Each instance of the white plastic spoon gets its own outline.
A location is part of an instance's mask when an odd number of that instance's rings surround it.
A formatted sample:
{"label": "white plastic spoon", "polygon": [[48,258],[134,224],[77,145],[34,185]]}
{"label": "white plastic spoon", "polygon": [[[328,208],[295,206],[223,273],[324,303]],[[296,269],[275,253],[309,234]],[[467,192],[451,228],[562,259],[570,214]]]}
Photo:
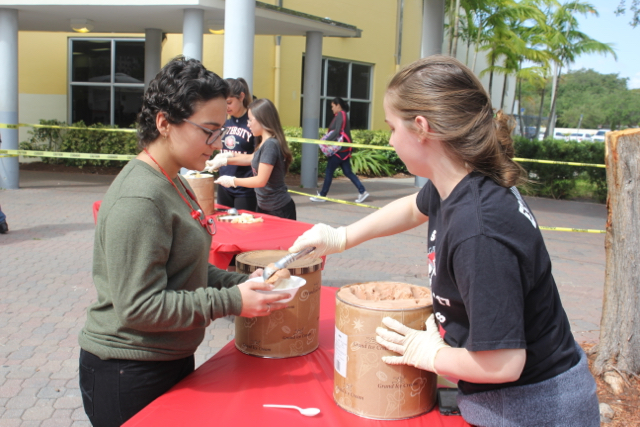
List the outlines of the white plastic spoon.
{"label": "white plastic spoon", "polygon": [[301,408],[296,406],[290,405],[282,405],[264,404],[263,407],[284,408],[297,409],[302,415],[309,416],[314,416],[320,413],[320,409],[316,408]]}

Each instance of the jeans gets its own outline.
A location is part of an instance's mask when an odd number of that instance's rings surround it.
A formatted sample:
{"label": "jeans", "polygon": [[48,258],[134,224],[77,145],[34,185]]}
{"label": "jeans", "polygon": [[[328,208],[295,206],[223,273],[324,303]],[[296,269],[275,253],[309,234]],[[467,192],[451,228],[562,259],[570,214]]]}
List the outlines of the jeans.
{"label": "jeans", "polygon": [[284,207],[275,210],[269,211],[261,209],[258,205],[256,212],[259,213],[263,213],[287,219],[297,220],[295,203],[292,198]]}
{"label": "jeans", "polygon": [[2,211],[0,206],[0,223],[5,222],[6,220],[6,216]]}
{"label": "jeans", "polygon": [[117,427],[121,425],[158,397],[163,394],[193,371],[195,364],[193,356],[173,361],[137,361],[116,359],[102,360],[93,354],[81,349],[80,354],[79,379],[84,409],[94,427]]}
{"label": "jeans", "polygon": [[321,196],[326,197],[329,191],[332,182],[334,171],[339,167],[341,167],[344,175],[350,179],[353,184],[357,187],[359,193],[361,194],[365,192],[365,188],[360,181],[357,176],[353,173],[350,162],[350,157],[344,160],[336,155],[334,155],[328,158],[323,187],[320,193]]}

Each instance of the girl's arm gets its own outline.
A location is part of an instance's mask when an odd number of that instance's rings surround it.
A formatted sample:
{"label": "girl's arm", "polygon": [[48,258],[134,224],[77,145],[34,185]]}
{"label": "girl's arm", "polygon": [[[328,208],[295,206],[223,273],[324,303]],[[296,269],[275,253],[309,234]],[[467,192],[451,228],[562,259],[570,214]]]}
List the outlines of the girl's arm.
{"label": "girl's arm", "polygon": [[232,157],[227,158],[227,165],[246,166],[250,166],[253,158],[253,153],[249,154],[236,154]]}
{"label": "girl's arm", "polygon": [[236,186],[244,187],[249,188],[258,188],[266,186],[269,179],[274,168],[274,165],[269,164],[265,163],[260,163],[258,169],[258,175],[252,177],[244,178],[235,178],[234,182]]}
{"label": "girl's arm", "polygon": [[435,361],[435,371],[440,375],[454,377],[469,382],[478,383],[501,384],[516,381],[522,373],[526,359],[526,351],[522,349],[506,349],[486,351],[469,351],[463,348],[446,347],[438,351]]}

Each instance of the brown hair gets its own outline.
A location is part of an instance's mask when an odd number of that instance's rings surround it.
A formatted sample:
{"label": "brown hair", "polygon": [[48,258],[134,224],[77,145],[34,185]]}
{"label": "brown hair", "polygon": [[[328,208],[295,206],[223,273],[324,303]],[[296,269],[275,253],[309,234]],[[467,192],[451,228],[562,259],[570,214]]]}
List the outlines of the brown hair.
{"label": "brown hair", "polygon": [[167,63],[150,83],[144,94],[141,109],[137,117],[137,124],[138,146],[141,150],[149,145],[161,135],[156,124],[156,117],[159,112],[163,112],[168,122],[172,124],[179,124],[194,114],[201,104],[215,98],[227,98],[229,94],[229,88],[226,82],[216,74],[206,69],[200,61],[179,56]]}
{"label": "brown hair", "polygon": [[[287,172],[293,159],[292,154],[290,150],[280,121],[278,112],[274,104],[269,100],[265,98],[254,100],[248,107],[254,117],[266,131],[272,135],[278,142],[283,153],[285,164],[285,169]],[[262,141],[262,136],[255,136],[256,142],[259,145]]]}
{"label": "brown hair", "polygon": [[234,97],[239,99],[241,94],[244,93],[245,95],[243,102],[243,107],[247,109],[252,99],[252,97],[249,89],[248,84],[244,78],[240,77],[236,79],[232,78],[226,78],[225,80],[228,84],[230,88],[230,92],[229,96]]}
{"label": "brown hair", "polygon": [[478,79],[471,70],[454,58],[436,55],[417,60],[397,73],[390,82],[387,91],[388,104],[407,124],[409,128],[415,129],[414,118],[421,115],[427,119],[430,130],[443,144],[452,157],[460,159],[475,170],[490,178],[503,187],[509,187],[526,182],[524,170],[521,166],[512,160],[515,154],[511,134],[513,127],[513,120],[501,111],[494,113],[489,96]]}

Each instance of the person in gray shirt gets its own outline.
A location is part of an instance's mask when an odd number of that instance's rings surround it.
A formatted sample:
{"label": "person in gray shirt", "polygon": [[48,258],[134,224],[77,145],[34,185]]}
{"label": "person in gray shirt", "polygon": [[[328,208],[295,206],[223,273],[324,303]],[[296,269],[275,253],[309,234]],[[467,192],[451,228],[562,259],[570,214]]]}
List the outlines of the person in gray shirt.
{"label": "person in gray shirt", "polygon": [[239,178],[232,176],[224,175],[218,178],[215,182],[227,188],[239,186],[256,189],[256,194],[258,203],[257,212],[294,220],[296,219],[296,210],[294,201],[289,194],[285,181],[285,176],[293,157],[285,137],[275,105],[269,99],[258,99],[250,104],[248,113],[249,117],[248,125],[257,141],[258,147],[253,154],[235,156],[227,159],[227,164],[251,164],[254,176],[247,178]]}

